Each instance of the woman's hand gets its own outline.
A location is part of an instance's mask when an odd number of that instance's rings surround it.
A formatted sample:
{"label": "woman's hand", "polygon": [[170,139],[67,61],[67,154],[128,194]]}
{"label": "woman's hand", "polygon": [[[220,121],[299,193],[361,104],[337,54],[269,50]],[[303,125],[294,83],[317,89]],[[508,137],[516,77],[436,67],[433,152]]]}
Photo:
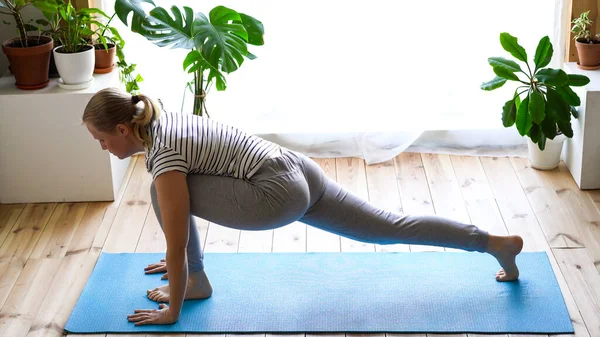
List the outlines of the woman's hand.
{"label": "woman's hand", "polygon": [[161,276],[161,280],[165,280],[169,278],[168,277],[166,259],[161,259],[161,261],[157,263],[150,264],[143,270],[145,270],[145,274],[151,274],[164,272],[165,274]]}
{"label": "woman's hand", "polygon": [[169,307],[165,304],[159,304],[159,310],[153,309],[136,309],[134,314],[128,316],[128,320],[131,322],[136,322],[135,326],[145,325],[152,324],[171,324],[175,323],[178,319],[173,318],[169,310]]}

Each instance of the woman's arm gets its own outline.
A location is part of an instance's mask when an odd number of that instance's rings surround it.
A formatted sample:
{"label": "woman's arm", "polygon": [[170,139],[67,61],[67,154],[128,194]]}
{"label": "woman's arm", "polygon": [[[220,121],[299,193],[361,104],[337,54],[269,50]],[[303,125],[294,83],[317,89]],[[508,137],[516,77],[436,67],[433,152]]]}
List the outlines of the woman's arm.
{"label": "woman's arm", "polygon": [[162,219],[162,223],[167,245],[166,259],[169,278],[169,290],[170,294],[169,307],[170,314],[175,321],[178,319],[183,303],[187,286],[188,276],[188,269],[186,252],[187,248],[189,232],[190,200],[186,177],[184,174],[178,171],[169,171],[158,176],[155,180],[155,184],[158,202]]}

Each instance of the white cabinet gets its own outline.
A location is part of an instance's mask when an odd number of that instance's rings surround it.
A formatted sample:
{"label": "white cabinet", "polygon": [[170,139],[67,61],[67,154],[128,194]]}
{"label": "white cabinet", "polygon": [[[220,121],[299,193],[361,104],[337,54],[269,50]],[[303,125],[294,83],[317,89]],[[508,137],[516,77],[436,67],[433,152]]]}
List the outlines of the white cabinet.
{"label": "white cabinet", "polygon": [[49,85],[45,88],[33,91],[24,91],[14,87],[14,79],[10,74],[0,78],[0,203],[72,202],[87,201],[112,201],[117,194],[129,164],[129,159],[121,160],[101,148],[98,142],[90,135],[81,119],[85,106],[94,93],[108,86],[120,87],[118,72],[114,71],[109,74],[95,74],[93,83],[89,88],[81,90],[66,90],[59,87],[56,79],[51,79]]}

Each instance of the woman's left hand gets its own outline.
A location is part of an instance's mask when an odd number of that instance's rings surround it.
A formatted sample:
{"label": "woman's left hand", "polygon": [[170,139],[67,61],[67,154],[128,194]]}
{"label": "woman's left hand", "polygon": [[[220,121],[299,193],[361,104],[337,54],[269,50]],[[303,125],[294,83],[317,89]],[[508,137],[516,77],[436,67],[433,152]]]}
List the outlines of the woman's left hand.
{"label": "woman's left hand", "polygon": [[135,326],[151,324],[173,324],[178,320],[173,318],[169,310],[169,307],[165,304],[159,304],[159,310],[153,309],[136,309],[134,314],[128,316],[128,320],[131,322],[136,322]]}

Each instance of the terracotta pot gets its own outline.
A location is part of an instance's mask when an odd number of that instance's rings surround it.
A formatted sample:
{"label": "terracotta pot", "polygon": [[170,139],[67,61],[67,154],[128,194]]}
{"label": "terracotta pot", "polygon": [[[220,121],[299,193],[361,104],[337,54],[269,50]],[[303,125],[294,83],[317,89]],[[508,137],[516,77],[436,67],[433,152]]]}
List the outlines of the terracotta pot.
{"label": "terracotta pot", "polygon": [[107,51],[102,44],[98,44],[94,45],[95,51],[95,68],[94,73],[106,73],[111,71],[114,67],[115,62],[116,46],[111,43],[106,43],[109,48]]}
{"label": "terracotta pot", "polygon": [[42,88],[48,85],[49,81],[49,70],[50,56],[53,46],[53,42],[52,38],[45,36],[38,37],[29,37],[28,40],[29,47],[25,48],[21,47],[20,38],[15,38],[4,41],[2,48],[10,63],[10,67],[11,71],[15,77],[15,85],[19,88],[25,90],[33,90]]}
{"label": "terracotta pot", "polygon": [[592,40],[591,43],[587,43],[583,40],[576,40],[576,46],[577,50],[579,59],[578,65],[580,68],[587,69],[591,68],[600,67],[600,41],[596,40]]}

